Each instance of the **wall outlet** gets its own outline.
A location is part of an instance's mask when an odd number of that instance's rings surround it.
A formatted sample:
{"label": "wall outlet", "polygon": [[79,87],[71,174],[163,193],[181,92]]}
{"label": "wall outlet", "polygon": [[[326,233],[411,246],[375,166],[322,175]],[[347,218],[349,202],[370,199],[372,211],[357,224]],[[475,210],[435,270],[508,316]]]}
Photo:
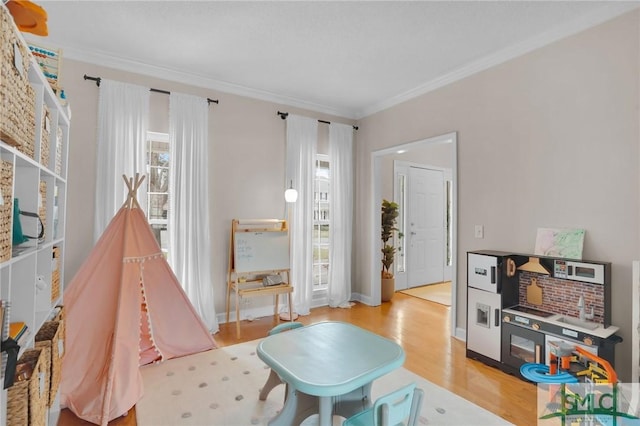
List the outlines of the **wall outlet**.
{"label": "wall outlet", "polygon": [[483,238],[484,236],[484,232],[483,225],[475,225],[475,238]]}

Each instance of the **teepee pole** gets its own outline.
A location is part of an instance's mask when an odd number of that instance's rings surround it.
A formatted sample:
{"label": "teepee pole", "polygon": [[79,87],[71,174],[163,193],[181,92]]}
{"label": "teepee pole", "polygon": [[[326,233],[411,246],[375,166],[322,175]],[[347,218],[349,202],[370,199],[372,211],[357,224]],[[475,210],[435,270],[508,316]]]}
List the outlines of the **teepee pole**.
{"label": "teepee pole", "polygon": [[123,173],[122,177],[128,189],[128,195],[126,200],[123,206],[130,209],[135,208],[141,208],[138,202],[136,197],[137,191],[142,184],[145,178],[145,175],[140,176],[140,174],[136,172],[135,178],[128,178]]}

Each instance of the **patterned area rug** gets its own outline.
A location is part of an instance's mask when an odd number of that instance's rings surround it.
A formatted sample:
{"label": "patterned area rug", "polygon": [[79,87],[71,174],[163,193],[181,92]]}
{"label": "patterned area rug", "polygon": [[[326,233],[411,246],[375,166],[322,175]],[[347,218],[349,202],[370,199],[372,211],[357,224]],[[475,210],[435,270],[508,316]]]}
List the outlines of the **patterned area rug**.
{"label": "patterned area rug", "polygon": [[[258,395],[269,374],[269,370],[256,354],[256,347],[259,340],[248,342],[171,360],[160,364],[144,366],[140,369],[144,382],[145,394],[136,407],[138,426],[180,426],[184,425],[201,426],[236,426],[265,425],[282,407],[284,396],[284,385],[278,386],[272,390],[266,401],[258,401]],[[401,367],[373,382],[372,399],[385,394],[413,381],[425,392],[419,425],[510,425],[507,421],[420,377]],[[304,426],[317,424],[317,414],[302,422]],[[343,419],[335,415],[333,425],[340,425]]]}
{"label": "patterned area rug", "polygon": [[402,293],[427,300],[447,306],[451,306],[451,281],[441,283],[422,286],[400,291]]}

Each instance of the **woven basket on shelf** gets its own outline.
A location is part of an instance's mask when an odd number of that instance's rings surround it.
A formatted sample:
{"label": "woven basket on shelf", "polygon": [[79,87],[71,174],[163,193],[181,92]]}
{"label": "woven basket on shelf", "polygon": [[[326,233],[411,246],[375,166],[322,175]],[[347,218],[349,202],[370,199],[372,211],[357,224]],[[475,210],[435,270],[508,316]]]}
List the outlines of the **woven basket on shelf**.
{"label": "woven basket on shelf", "polygon": [[7,143],[14,146],[26,155],[33,158],[35,141],[35,93],[28,79],[28,72],[31,61],[31,54],[28,48],[17,35],[15,29],[12,18],[6,8],[0,8],[0,97],[1,101],[0,110],[0,137]]}
{"label": "woven basket on shelf", "polygon": [[0,206],[0,262],[11,260],[12,242],[11,238],[12,232],[12,224],[13,202],[12,190],[13,176],[13,163],[6,161],[1,161],[0,176],[0,189],[4,204]]}
{"label": "woven basket on shelf", "polygon": [[55,307],[60,309],[59,310],[58,314],[54,316],[53,321],[56,321],[61,323],[61,330],[59,336],[60,339],[64,342],[66,330],[65,321],[65,314],[64,307],[63,305],[59,305]]}
{"label": "woven basket on shelf", "polygon": [[61,261],[60,256],[60,249],[57,245],[52,248],[52,267],[51,290],[51,302],[55,302],[60,296],[60,265]]}
{"label": "woven basket on shelf", "polygon": [[49,364],[50,355],[47,347],[26,350],[18,361],[18,365],[28,363],[33,366],[33,373],[29,379],[21,381],[17,379],[7,392],[7,426],[46,426],[47,420],[47,408],[49,388],[49,373],[50,369]]}
{"label": "woven basket on shelf", "polygon": [[58,126],[56,136],[55,170],[54,170],[57,175],[61,175],[62,167],[62,154],[63,132],[61,127]]}
{"label": "woven basket on shelf", "polygon": [[49,351],[50,357],[50,375],[48,406],[52,406],[54,402],[59,386],[61,378],[62,358],[64,354],[63,340],[61,340],[62,322],[54,321],[49,321],[44,323],[38,332],[35,337],[35,344],[36,348],[46,347]]}
{"label": "woven basket on shelf", "polygon": [[51,121],[50,117],[49,110],[46,104],[43,104],[42,117],[41,130],[40,153],[40,161],[44,166],[49,167],[50,152],[51,138]]}
{"label": "woven basket on shelf", "polygon": [[20,426],[27,425],[29,417],[28,404],[28,387],[29,381],[25,381],[23,382],[16,382],[8,389],[7,406],[6,405],[7,413],[7,426],[19,425]]}

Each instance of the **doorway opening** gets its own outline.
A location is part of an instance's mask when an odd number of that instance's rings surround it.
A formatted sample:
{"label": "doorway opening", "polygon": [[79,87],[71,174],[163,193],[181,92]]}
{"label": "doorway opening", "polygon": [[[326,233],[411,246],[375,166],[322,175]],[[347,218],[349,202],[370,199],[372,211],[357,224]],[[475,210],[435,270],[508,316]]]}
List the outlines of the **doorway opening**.
{"label": "doorway opening", "polygon": [[[413,161],[421,157],[420,163],[434,165],[442,171],[441,176],[445,181],[445,169],[451,170],[447,176],[448,185],[443,185],[445,193],[445,202],[450,204],[449,214],[444,213],[442,220],[446,225],[447,232],[443,236],[440,245],[447,248],[442,250],[442,264],[449,263],[450,267],[451,294],[450,325],[451,334],[455,336],[456,332],[457,266],[456,240],[457,206],[457,133],[453,133],[411,142],[372,152],[372,201],[371,212],[379,212],[379,204],[383,198],[393,198],[397,201],[408,203],[407,196],[398,198],[393,194],[395,188],[403,183],[396,180],[393,168],[394,160],[406,162],[409,157]],[[374,244],[371,250],[372,280],[373,288],[371,292],[374,304],[380,304],[380,274],[378,268],[379,262],[380,244]],[[408,265],[409,260],[407,256],[396,259],[395,265],[397,277],[404,275],[400,280],[396,279],[396,290],[401,286],[407,287]],[[380,229],[380,217],[377,213],[372,222],[373,224],[371,233],[372,241],[379,241]],[[411,237],[411,232],[420,232],[416,230],[411,230],[411,222],[407,222],[409,216],[405,215],[401,220],[400,226],[404,226],[405,231],[405,237]],[[403,238],[402,245],[411,244],[410,238]],[[427,239],[418,245],[424,247],[428,246]],[[436,217],[431,221],[435,222],[440,219]],[[410,209],[407,204],[405,211]]]}

